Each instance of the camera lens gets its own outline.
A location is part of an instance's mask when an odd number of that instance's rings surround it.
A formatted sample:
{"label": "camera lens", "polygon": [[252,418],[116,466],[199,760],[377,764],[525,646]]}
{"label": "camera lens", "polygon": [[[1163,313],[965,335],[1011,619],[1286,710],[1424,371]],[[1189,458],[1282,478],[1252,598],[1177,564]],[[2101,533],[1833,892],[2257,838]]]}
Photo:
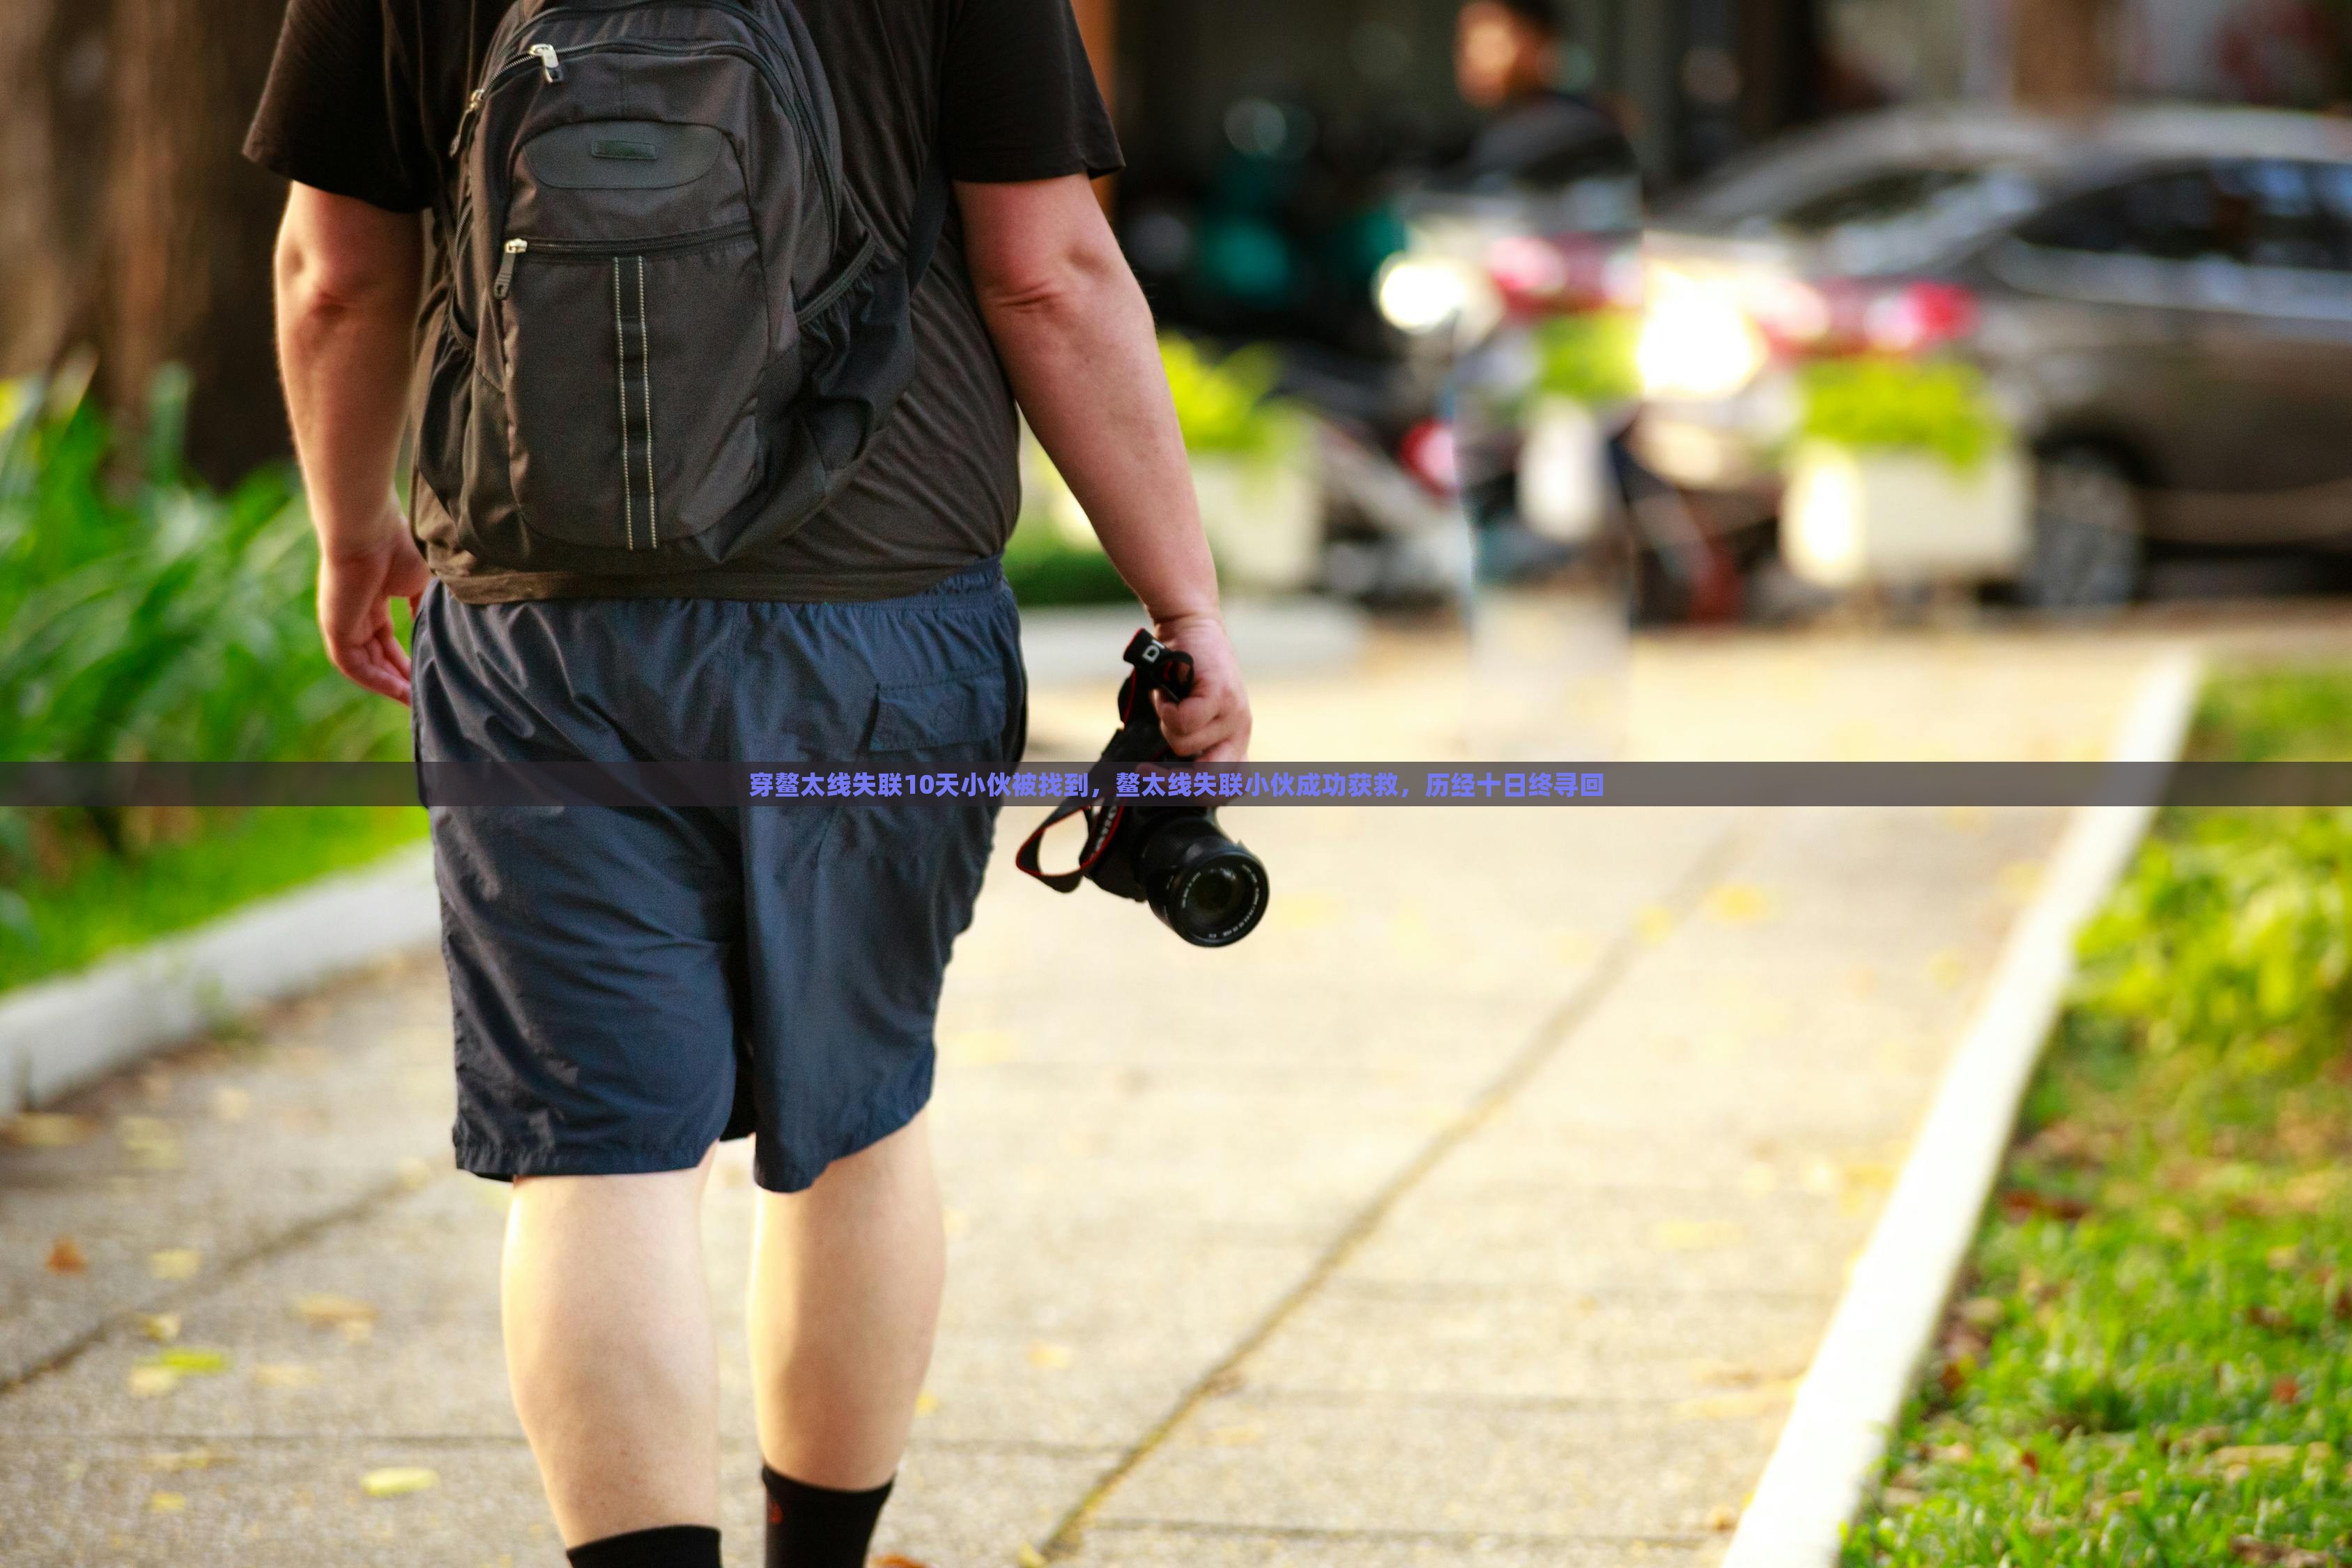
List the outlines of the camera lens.
{"label": "camera lens", "polygon": [[1223,925],[1239,911],[1252,889],[1243,873],[1229,866],[1214,864],[1186,879],[1179,891],[1179,904],[1188,922],[1212,928]]}
{"label": "camera lens", "polygon": [[1156,825],[1137,855],[1139,879],[1153,912],[1188,942],[1207,947],[1227,946],[1247,936],[1264,914],[1270,890],[1265,868],[1253,854],[1223,834],[1209,812],[1173,815]]}

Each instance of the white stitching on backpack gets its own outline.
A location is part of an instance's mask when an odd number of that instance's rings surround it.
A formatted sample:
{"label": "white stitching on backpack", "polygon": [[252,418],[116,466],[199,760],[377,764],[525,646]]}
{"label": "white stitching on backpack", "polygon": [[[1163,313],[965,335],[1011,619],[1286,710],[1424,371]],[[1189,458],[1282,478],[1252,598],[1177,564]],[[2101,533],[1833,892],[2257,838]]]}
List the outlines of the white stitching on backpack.
{"label": "white stitching on backpack", "polygon": [[648,491],[648,515],[650,547],[658,549],[657,499],[655,481],[654,426],[650,376],[650,328],[646,312],[645,262],[642,255],[636,258],[641,342],[640,345],[644,416],[646,426],[646,452]]}
{"label": "white stitching on backpack", "polygon": [[617,379],[620,401],[621,468],[624,485],[625,538],[627,549],[634,550],[634,527],[629,462],[629,413],[626,381],[625,345],[620,261],[616,256],[611,262],[615,315],[615,345]]}

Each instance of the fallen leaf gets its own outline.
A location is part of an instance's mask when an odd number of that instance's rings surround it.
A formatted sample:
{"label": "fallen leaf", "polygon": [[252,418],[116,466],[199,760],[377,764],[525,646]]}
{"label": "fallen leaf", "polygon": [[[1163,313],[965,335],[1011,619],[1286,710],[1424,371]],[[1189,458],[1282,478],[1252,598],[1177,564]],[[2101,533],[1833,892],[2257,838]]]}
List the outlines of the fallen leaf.
{"label": "fallen leaf", "polygon": [[2246,1309],[2243,1315],[2246,1321],[2254,1326],[2277,1333],[2294,1333],[2298,1331],[2298,1326],[2291,1314],[2282,1310],[2265,1305],[2254,1305]]}
{"label": "fallen leaf", "polygon": [[53,1274],[79,1276],[87,1271],[88,1260],[81,1247],[72,1237],[61,1236],[54,1239],[45,1262],[45,1268]]}
{"label": "fallen leaf", "polygon": [[430,1184],[435,1178],[436,1173],[433,1167],[422,1159],[412,1156],[402,1160],[395,1168],[396,1178],[404,1187],[413,1190],[419,1189]]}
{"label": "fallen leaf", "polygon": [[1706,907],[1709,913],[1717,920],[1728,924],[1751,924],[1766,921],[1772,912],[1771,899],[1763,889],[1751,884],[1736,882],[1720,885],[1707,896]]}
{"label": "fallen leaf", "polygon": [[0,1138],[19,1148],[49,1149],[70,1147],[85,1142],[97,1131],[97,1123],[90,1118],[73,1114],[52,1112],[22,1112],[0,1124]]}
{"label": "fallen leaf", "polygon": [[1714,1221],[1675,1220],[1659,1223],[1653,1230],[1653,1242],[1662,1249],[1682,1251],[1715,1250],[1739,1244],[1744,1234],[1740,1226],[1728,1222]]}
{"label": "fallen leaf", "polygon": [[1056,1370],[1067,1367],[1074,1359],[1074,1353],[1069,1346],[1041,1341],[1033,1343],[1029,1348],[1028,1358],[1032,1364],[1042,1369]]}
{"label": "fallen leaf", "polygon": [[122,1117],[117,1126],[118,1139],[137,1165],[149,1170],[177,1169],[184,1162],[182,1142],[176,1126],[163,1118],[135,1115]]}
{"label": "fallen leaf", "polygon": [[257,1364],[251,1369],[250,1375],[257,1385],[273,1388],[294,1388],[309,1386],[318,1381],[316,1370],[305,1363],[277,1363]]}
{"label": "fallen leaf", "polygon": [[134,1397],[153,1398],[167,1395],[176,1389],[181,1379],[179,1373],[165,1366],[143,1363],[131,1368],[127,1377],[128,1390]]}
{"label": "fallen leaf", "polygon": [[150,1275],[160,1280],[183,1280],[193,1278],[202,1268],[202,1254],[194,1248],[167,1248],[152,1253],[149,1259]]}
{"label": "fallen leaf", "polygon": [[389,1499],[418,1493],[437,1486],[438,1477],[433,1469],[418,1467],[389,1467],[368,1471],[362,1480],[362,1488],[367,1496],[377,1499]]}
{"label": "fallen leaf", "polygon": [[1707,1530],[1718,1533],[1728,1533],[1736,1528],[1740,1512],[1736,1509],[1721,1505],[1717,1505],[1708,1510],[1705,1521]]}
{"label": "fallen leaf", "polygon": [[253,1101],[251,1092],[239,1088],[224,1086],[216,1089],[212,1099],[212,1111],[216,1120],[228,1123],[241,1122],[250,1112]]}
{"label": "fallen leaf", "polygon": [[2231,1541],[2231,1551],[2240,1561],[2247,1563],[2273,1565],[2276,1568],[2332,1568],[2334,1560],[2327,1554],[2279,1542],[2271,1542],[2249,1536],[2237,1536]]}
{"label": "fallen leaf", "polygon": [[926,1416],[935,1413],[940,1408],[940,1401],[937,1395],[928,1389],[919,1394],[915,1405],[915,1413],[918,1417]]}
{"label": "fallen leaf", "polygon": [[1033,1546],[1025,1542],[1019,1544],[1016,1552],[1016,1561],[1020,1568],[1047,1568],[1046,1559]]}
{"label": "fallen leaf", "polygon": [[873,1560],[873,1568],[929,1568],[929,1565],[902,1554],[892,1552]]}
{"label": "fallen leaf", "polygon": [[152,1494],[148,1501],[148,1510],[154,1513],[175,1513],[184,1510],[187,1501],[184,1494],[167,1491],[158,1491]]}
{"label": "fallen leaf", "polygon": [[1661,945],[1672,935],[1675,923],[1674,913],[1664,906],[1651,905],[1640,910],[1635,920],[1635,931],[1641,941],[1649,945]]}
{"label": "fallen leaf", "polygon": [[138,1319],[142,1333],[151,1340],[168,1343],[177,1339],[181,1331],[182,1324],[181,1315],[176,1313],[157,1313],[153,1314],[141,1314]]}
{"label": "fallen leaf", "polygon": [[2216,1448],[2209,1457],[2210,1463],[2220,1466],[2245,1465],[2252,1466],[2294,1462],[2304,1455],[2304,1447],[2296,1443],[2230,1447]]}
{"label": "fallen leaf", "polygon": [[211,1376],[226,1372],[230,1364],[228,1357],[221,1351],[192,1347],[173,1347],[165,1350],[141,1364],[163,1367],[181,1376]]}
{"label": "fallen leaf", "polygon": [[2273,1401],[2281,1404],[2293,1405],[2300,1401],[2302,1392],[2297,1379],[2292,1376],[2284,1376],[2276,1380],[2271,1387],[2271,1396]]}
{"label": "fallen leaf", "polygon": [[2092,1212],[2092,1205],[2083,1200],[2026,1188],[2012,1187],[2003,1192],[2000,1201],[2004,1215],[2013,1221],[2021,1222],[2037,1217],[2049,1217],[2069,1222],[2082,1219]]}
{"label": "fallen leaf", "polygon": [[217,1465],[233,1462],[233,1457],[209,1447],[201,1446],[192,1449],[150,1453],[145,1459],[146,1468],[152,1471],[169,1473],[206,1469]]}
{"label": "fallen leaf", "polygon": [[1966,961],[1956,951],[1945,950],[1931,955],[1927,964],[1927,973],[1932,983],[1943,989],[1954,989],[1965,979],[1967,972]]}
{"label": "fallen leaf", "polygon": [[370,1303],[352,1297],[329,1292],[314,1292],[299,1296],[294,1304],[296,1312],[313,1327],[343,1329],[347,1333],[355,1325],[364,1329],[372,1327],[378,1315],[377,1309]]}

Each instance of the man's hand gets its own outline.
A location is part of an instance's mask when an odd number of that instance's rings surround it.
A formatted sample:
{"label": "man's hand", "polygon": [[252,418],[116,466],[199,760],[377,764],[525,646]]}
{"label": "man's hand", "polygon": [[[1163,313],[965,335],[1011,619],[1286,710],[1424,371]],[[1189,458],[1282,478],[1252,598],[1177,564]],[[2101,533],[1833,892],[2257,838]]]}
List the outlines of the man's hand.
{"label": "man's hand", "polygon": [[278,341],[288,404],[321,556],[316,605],[327,650],[339,671],[362,687],[404,703],[410,699],[410,664],[392,631],[388,600],[420,596],[429,575],[393,498],[394,460],[404,419],[412,335],[422,276],[422,235],[418,216],[383,211],[357,200],[296,184],[291,188],[276,258]]}
{"label": "man's hand", "polygon": [[404,704],[409,701],[411,665],[394,631],[388,607],[390,599],[406,599],[414,610],[429,580],[429,573],[395,508],[388,504],[378,544],[342,553],[321,553],[316,605],[326,648],[337,669],[358,685]]}
{"label": "man's hand", "polygon": [[1162,693],[1153,693],[1163,732],[1173,752],[1204,763],[1245,763],[1254,721],[1238,663],[1221,618],[1211,614],[1174,618],[1158,626],[1160,641],[1192,657],[1195,679],[1191,697],[1173,703]]}

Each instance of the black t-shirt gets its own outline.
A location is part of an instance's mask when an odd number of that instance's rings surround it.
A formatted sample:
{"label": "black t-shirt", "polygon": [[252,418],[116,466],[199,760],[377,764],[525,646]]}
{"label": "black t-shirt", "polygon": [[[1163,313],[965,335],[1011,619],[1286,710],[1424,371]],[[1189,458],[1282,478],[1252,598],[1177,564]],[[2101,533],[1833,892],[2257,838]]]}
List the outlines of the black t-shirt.
{"label": "black t-shirt", "polygon": [[[835,96],[852,196],[887,245],[902,244],[923,166],[936,146],[957,181],[1014,182],[1116,172],[1121,157],[1067,0],[804,0],[802,8]],[[698,578],[691,592],[758,598],[861,600],[917,592],[1004,545],[1018,505],[1017,431],[1013,399],[966,273],[959,225],[952,220],[913,307],[920,369],[863,469],[832,508],[718,584]],[[446,153],[491,36],[512,0],[291,0],[268,81],[245,150],[252,160],[291,180],[398,212],[427,210],[452,174]],[[474,569],[467,597],[501,597],[492,574]],[[576,578],[555,592],[645,591]],[[466,564],[436,561],[446,576]]]}

